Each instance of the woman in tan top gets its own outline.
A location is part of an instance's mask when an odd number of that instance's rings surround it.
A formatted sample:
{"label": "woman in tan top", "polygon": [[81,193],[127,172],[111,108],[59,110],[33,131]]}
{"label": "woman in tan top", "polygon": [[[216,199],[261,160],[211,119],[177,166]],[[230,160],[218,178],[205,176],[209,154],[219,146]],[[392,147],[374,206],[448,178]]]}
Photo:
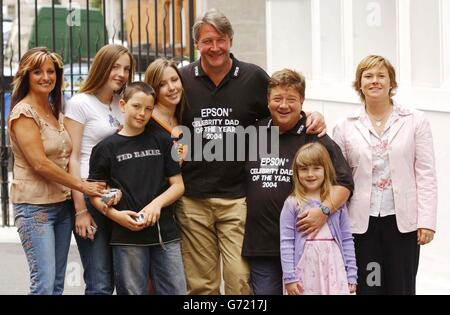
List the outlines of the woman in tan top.
{"label": "woman in tan top", "polygon": [[63,66],[60,56],[41,47],[31,49],[23,55],[13,82],[12,108],[8,123],[10,131],[12,149],[14,156],[14,175],[11,191],[11,196],[15,213],[15,221],[28,262],[30,271],[30,294],[62,294],[64,286],[64,279],[73,222],[73,208],[70,189],[75,189],[92,196],[101,196],[105,184],[83,182],[68,173],[68,164],[72,146],[70,137],[63,125],[63,116],[61,112],[61,89],[63,78]]}

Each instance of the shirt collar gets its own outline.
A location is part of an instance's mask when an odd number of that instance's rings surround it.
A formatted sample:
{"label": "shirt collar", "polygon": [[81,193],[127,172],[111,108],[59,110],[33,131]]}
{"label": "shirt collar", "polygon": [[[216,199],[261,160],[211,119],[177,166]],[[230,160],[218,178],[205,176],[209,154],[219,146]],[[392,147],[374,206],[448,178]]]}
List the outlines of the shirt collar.
{"label": "shirt collar", "polygon": [[[399,116],[407,116],[412,114],[412,110],[402,106],[394,100],[393,105],[393,113]],[[350,113],[349,118],[357,119],[361,119],[367,116],[364,106],[360,108],[351,114]]]}
{"label": "shirt collar", "polygon": [[[302,134],[305,129],[306,129],[305,124],[306,126],[306,115],[302,110],[301,112],[301,116],[302,116],[295,126],[285,133],[294,134],[298,135]],[[267,124],[266,127],[269,128],[275,126],[275,127],[277,126],[273,125],[273,120],[271,119],[269,119]]]}
{"label": "shirt collar", "polygon": [[[229,77],[235,79],[239,77],[241,70],[240,62],[236,59],[232,53],[230,53],[230,57],[232,60],[232,66],[230,70],[227,75]],[[207,75],[204,71],[201,66],[201,59],[199,59],[193,69],[194,71],[194,76],[197,78],[207,76]]]}

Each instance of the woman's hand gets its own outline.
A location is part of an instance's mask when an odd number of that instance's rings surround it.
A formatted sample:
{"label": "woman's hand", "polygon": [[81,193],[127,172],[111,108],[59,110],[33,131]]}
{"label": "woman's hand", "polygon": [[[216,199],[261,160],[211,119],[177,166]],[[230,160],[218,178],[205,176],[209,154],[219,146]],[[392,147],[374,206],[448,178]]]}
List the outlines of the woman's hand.
{"label": "woman's hand", "polygon": [[101,197],[105,191],[106,187],[106,183],[102,182],[94,182],[82,181],[81,188],[81,192],[89,196],[96,197]]}
{"label": "woman's hand", "polygon": [[307,128],[306,132],[309,134],[316,134],[319,138],[325,135],[326,135],[326,126],[325,122],[324,117],[321,113],[317,112],[309,112],[307,113],[306,114],[306,128]]}
{"label": "woman's hand", "polygon": [[432,230],[424,228],[419,228],[417,231],[417,241],[419,245],[424,245],[429,243],[433,240],[435,232]]}

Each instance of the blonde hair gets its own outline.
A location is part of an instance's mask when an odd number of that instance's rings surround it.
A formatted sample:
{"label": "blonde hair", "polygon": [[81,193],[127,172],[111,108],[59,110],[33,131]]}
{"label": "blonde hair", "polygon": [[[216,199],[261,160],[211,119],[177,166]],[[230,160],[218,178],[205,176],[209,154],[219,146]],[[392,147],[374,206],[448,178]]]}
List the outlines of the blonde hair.
{"label": "blonde hair", "polygon": [[[162,58],[160,58],[153,61],[147,68],[145,72],[144,82],[150,85],[154,88],[156,94],[156,98],[159,98],[160,87],[163,76],[165,70],[170,67],[175,70],[180,80],[182,87],[184,86],[182,78],[178,68],[177,67],[175,61]],[[175,111],[175,115],[178,121],[181,122],[183,113],[187,106],[187,101],[183,88],[180,101]]]}
{"label": "blonde hair", "polygon": [[297,198],[302,203],[306,202],[306,191],[300,181],[298,173],[300,167],[309,166],[322,166],[324,169],[324,180],[322,184],[320,196],[322,202],[330,196],[332,186],[335,184],[335,171],[329,154],[326,148],[321,144],[317,142],[312,142],[304,145],[299,149],[295,155],[292,168],[293,172],[292,179],[293,177],[293,188],[291,196]]}
{"label": "blonde hair", "polygon": [[387,68],[389,76],[391,87],[389,91],[389,95],[390,99],[395,95],[395,91],[398,86],[396,79],[396,74],[395,69],[389,61],[385,58],[381,56],[377,55],[369,55],[362,60],[358,65],[356,70],[355,77],[353,84],[354,89],[358,92],[360,98],[364,103],[365,97],[361,89],[361,80],[363,72],[378,66],[384,66]]}
{"label": "blonde hair", "polygon": [[49,100],[53,108],[53,113],[57,118],[62,109],[62,102],[63,72],[63,62],[61,57],[56,53],[50,51],[45,47],[36,47],[29,50],[21,57],[18,69],[12,83],[13,87],[11,103],[11,109],[25,97],[29,92],[30,87],[29,84],[29,74],[34,70],[39,68],[48,60],[52,61],[56,72],[56,80],[54,89],[50,93]]}
{"label": "blonde hair", "polygon": [[134,59],[128,49],[121,45],[114,44],[110,44],[102,47],[96,54],[86,80],[78,92],[79,93],[83,93],[94,94],[104,86],[108,79],[112,69],[115,63],[122,55],[127,54],[130,59],[130,71],[127,83],[118,91],[114,91],[117,93],[121,93],[126,86],[132,82],[134,75]]}

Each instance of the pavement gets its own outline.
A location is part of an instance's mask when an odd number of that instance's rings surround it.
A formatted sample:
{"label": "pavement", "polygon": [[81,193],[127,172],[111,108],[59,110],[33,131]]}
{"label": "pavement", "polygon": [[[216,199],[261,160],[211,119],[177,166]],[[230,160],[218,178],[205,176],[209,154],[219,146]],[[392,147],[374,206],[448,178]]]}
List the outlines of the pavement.
{"label": "pavement", "polygon": [[[20,242],[16,228],[0,228],[0,295],[26,295],[29,291],[29,274],[27,261]],[[66,274],[64,295],[80,295],[84,294],[84,284],[82,276],[83,269],[77,247],[73,236],[69,253]]]}
{"label": "pavement", "polygon": [[[435,238],[431,244],[421,247],[421,255],[417,280],[417,294],[422,295],[450,295],[450,259],[450,253],[448,243],[446,240],[450,240],[450,228],[445,229],[441,227],[441,233],[437,233]],[[0,295],[24,295],[28,293],[29,285],[29,276],[27,262],[15,228],[0,228]],[[84,291],[84,286],[82,276],[82,266],[75,242],[72,236],[72,242],[69,254],[66,276],[65,290],[64,294],[69,295],[81,295]]]}

